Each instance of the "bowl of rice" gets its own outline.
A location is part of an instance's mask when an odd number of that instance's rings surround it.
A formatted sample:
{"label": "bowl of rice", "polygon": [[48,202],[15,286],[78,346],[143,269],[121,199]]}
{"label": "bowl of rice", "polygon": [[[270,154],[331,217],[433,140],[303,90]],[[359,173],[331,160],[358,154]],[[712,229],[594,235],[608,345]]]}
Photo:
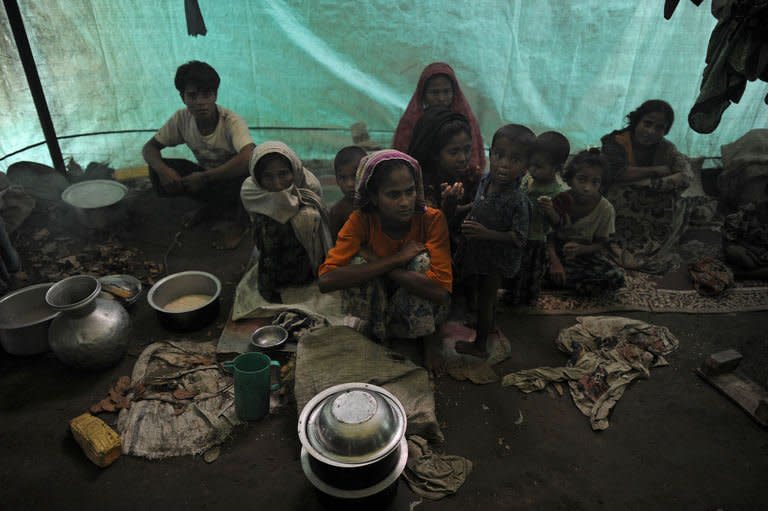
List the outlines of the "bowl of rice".
{"label": "bowl of rice", "polygon": [[171,330],[180,331],[190,331],[202,328],[214,321],[218,317],[221,288],[221,281],[214,275],[201,271],[185,271],[166,276],[154,284],[149,291],[147,297],[148,303],[156,312],[159,320],[163,326]]}

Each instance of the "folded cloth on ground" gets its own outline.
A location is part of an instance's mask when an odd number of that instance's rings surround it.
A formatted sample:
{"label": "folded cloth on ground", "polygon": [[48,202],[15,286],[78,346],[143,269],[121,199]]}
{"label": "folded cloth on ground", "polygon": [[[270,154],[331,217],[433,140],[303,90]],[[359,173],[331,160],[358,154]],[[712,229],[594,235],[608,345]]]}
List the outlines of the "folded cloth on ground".
{"label": "folded cloth on ground", "polygon": [[455,494],[464,483],[472,469],[472,462],[460,456],[439,454],[432,451],[425,439],[417,435],[413,435],[408,438],[408,461],[403,476],[413,492],[422,497],[432,500],[438,500],[444,497]]}
{"label": "folded cloth on ground", "polygon": [[568,383],[573,401],[583,414],[589,417],[593,430],[603,430],[609,427],[608,416],[616,403],[622,396],[630,382],[640,377],[649,377],[651,367],[669,365],[663,357],[676,349],[680,342],[667,328],[627,318],[607,316],[576,317],[578,323],[561,331],[555,342],[560,350],[571,355],[571,360],[563,367],[545,367],[520,371],[508,374],[502,380],[502,386],[513,385],[527,393],[545,388],[548,383],[564,381]]}
{"label": "folded cloth on ground", "polygon": [[722,293],[728,288],[733,286],[735,282],[732,270],[721,261],[711,257],[703,257],[688,266],[688,271],[691,278],[697,291],[704,296],[716,296]]}
{"label": "folded cloth on ground", "polygon": [[431,441],[442,441],[443,437],[436,418],[433,390],[427,371],[381,345],[373,342],[358,332],[348,327],[324,327],[305,335],[297,347],[294,392],[299,413],[310,399],[320,392],[334,385],[357,382],[372,384],[383,387],[395,395],[405,408],[408,422],[407,435],[419,435]]}
{"label": "folded cloth on ground", "polygon": [[511,353],[510,341],[498,328],[489,334],[487,347],[490,354],[488,359],[483,360],[472,356],[459,354],[455,350],[455,343],[460,340],[474,341],[476,334],[475,330],[457,321],[447,321],[442,325],[438,336],[431,336],[425,339],[427,357],[426,366],[437,375],[445,373],[459,381],[469,380],[476,384],[485,384],[498,381],[499,377],[493,369],[493,366],[508,358]]}
{"label": "folded cloth on ground", "polygon": [[256,261],[241,279],[237,286],[232,314],[232,319],[236,321],[242,319],[271,317],[283,311],[289,310],[302,312],[314,320],[325,324],[341,325],[345,316],[341,310],[341,292],[321,293],[316,282],[300,287],[288,287],[280,289],[281,303],[268,302],[258,291],[258,265]]}
{"label": "folded cloth on ground", "polygon": [[214,342],[165,341],[150,344],[138,358],[131,377],[134,385],[143,384],[143,392],[135,392],[129,396],[133,401],[130,409],[122,409],[118,417],[117,429],[121,436],[123,453],[154,459],[160,459],[175,456],[199,454],[224,441],[229,435],[233,427],[241,422],[235,414],[233,379],[216,364]]}

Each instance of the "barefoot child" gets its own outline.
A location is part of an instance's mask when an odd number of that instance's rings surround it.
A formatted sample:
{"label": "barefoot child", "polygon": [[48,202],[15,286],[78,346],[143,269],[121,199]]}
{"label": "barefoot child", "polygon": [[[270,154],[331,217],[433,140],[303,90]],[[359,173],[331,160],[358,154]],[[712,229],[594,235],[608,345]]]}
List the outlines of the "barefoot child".
{"label": "barefoot child", "polygon": [[355,177],[357,168],[360,161],[367,154],[365,150],[358,146],[348,146],[341,149],[335,157],[333,163],[337,185],[344,195],[337,203],[332,206],[329,212],[329,218],[332,240],[335,242],[339,231],[346,221],[353,210],[353,205],[355,189]]}
{"label": "barefoot child", "polygon": [[445,219],[440,211],[425,205],[419,163],[406,154],[391,149],[372,153],[361,160],[356,181],[355,209],[340,231],[335,245],[320,268],[318,284],[322,293],[342,289],[342,311],[362,320],[365,333],[379,340],[394,338],[416,338],[432,334],[447,315],[452,282],[448,235]]}
{"label": "barefoot child", "polygon": [[[248,175],[248,165],[254,146],[247,124],[240,116],[216,103],[220,77],[211,66],[203,62],[191,61],[180,66],[177,70],[174,81],[185,107],[175,112],[153,137],[145,143],[141,153],[149,166],[149,174],[153,187],[159,196],[187,195],[206,204],[205,209],[210,213],[228,212],[237,220],[233,223],[220,227],[221,239],[213,242],[216,248],[233,248],[239,243],[248,219],[240,212],[238,196],[242,182]],[[164,148],[186,144],[196,157],[197,164],[188,160],[163,158],[161,152]],[[199,222],[204,214],[201,208],[191,223]]]}
{"label": "barefoot child", "polygon": [[548,251],[550,262],[549,274],[555,284],[585,295],[592,295],[604,291],[615,291],[624,285],[624,272],[606,257],[605,252],[609,238],[614,232],[615,212],[610,202],[601,195],[606,168],[606,164],[598,149],[589,149],[576,155],[566,169],[563,177],[571,188],[553,198],[555,208],[564,212],[560,226],[549,236]]}
{"label": "barefoot child", "polygon": [[490,153],[490,173],[481,180],[477,195],[469,215],[462,225],[462,234],[466,236],[462,268],[465,277],[477,276],[478,310],[475,342],[459,341],[455,347],[457,352],[484,358],[488,358],[487,339],[495,320],[496,295],[503,278],[513,278],[519,270],[524,246],[528,236],[531,206],[527,197],[519,186],[527,168],[530,146],[536,138],[529,129],[520,125],[510,124],[498,129],[493,138]]}
{"label": "barefoot child", "polygon": [[528,167],[528,174],[523,178],[522,189],[527,195],[533,206],[530,229],[519,272],[515,278],[505,286],[508,290],[504,295],[504,301],[511,305],[525,304],[532,305],[536,303],[541,289],[541,281],[547,270],[547,235],[551,229],[559,224],[560,219],[552,204],[552,198],[568,188],[558,177],[566,161],[570,151],[570,146],[566,136],[554,131],[539,134],[532,149]]}
{"label": "barefoot child", "polygon": [[318,179],[304,166],[295,152],[282,142],[270,141],[261,144],[254,149],[250,164],[250,177],[242,183],[241,200],[253,223],[254,238],[258,253],[258,289],[263,298],[271,302],[281,302],[280,291],[281,287],[302,285],[313,281],[317,271],[332,243],[328,229],[327,212],[322,199],[322,191]]}

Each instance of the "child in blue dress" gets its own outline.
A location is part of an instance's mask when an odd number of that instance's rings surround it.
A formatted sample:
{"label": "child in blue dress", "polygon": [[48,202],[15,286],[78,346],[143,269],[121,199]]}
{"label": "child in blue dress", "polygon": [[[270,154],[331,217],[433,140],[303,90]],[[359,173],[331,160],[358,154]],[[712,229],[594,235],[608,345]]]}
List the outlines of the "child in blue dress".
{"label": "child in blue dress", "polygon": [[528,235],[531,212],[530,201],[520,187],[521,181],[527,170],[530,147],[535,138],[531,130],[522,125],[511,124],[501,127],[494,135],[490,151],[490,172],[482,178],[471,210],[461,229],[465,239],[460,262],[464,276],[475,278],[477,282],[478,308],[475,342],[459,341],[455,345],[456,352],[483,358],[488,358],[487,339],[495,320],[496,295],[503,278],[514,278],[520,268],[523,251]]}

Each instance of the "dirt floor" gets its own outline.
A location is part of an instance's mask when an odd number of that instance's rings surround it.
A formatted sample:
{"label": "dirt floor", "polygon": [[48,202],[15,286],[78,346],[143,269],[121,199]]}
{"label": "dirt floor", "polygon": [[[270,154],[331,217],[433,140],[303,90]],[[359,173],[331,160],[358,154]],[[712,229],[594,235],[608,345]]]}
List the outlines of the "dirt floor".
{"label": "dirt floor", "polygon": [[[401,481],[390,510],[427,509],[454,510],[482,509],[591,510],[642,509],[749,510],[768,509],[768,432],[692,372],[709,353],[732,347],[746,355],[743,366],[761,384],[766,386],[768,359],[765,313],[702,315],[632,313],[624,315],[667,326],[680,340],[680,348],[668,357],[670,366],[652,370],[650,379],[634,382],[611,414],[610,429],[595,433],[568,397],[554,397],[546,392],[527,394],[495,384],[480,386],[443,377],[436,381],[437,412],[446,438],[442,451],[468,457],[475,469],[457,495],[438,502],[422,501]],[[27,509],[322,509],[315,492],[300,470],[296,406],[284,406],[279,413],[236,429],[212,465],[196,456],[154,461],[124,456],[108,469],[100,469],[87,460],[69,432],[67,423],[101,398],[120,375],[129,375],[138,354],[149,342],[178,336],[162,329],[143,297],[131,310],[133,339],[128,353],[115,368],[93,374],[65,368],[51,353],[23,358],[0,353],[0,509]],[[184,199],[158,200],[148,190],[131,195],[129,220],[116,229],[117,240],[141,250],[143,260],[160,264],[178,230],[181,243],[167,257],[171,272],[200,268],[218,275],[224,284],[223,306],[217,323],[190,336],[197,339],[217,339],[232,301],[234,287],[248,259],[251,245],[244,242],[237,250],[222,252],[210,248],[210,223],[182,231],[181,217],[192,205]],[[559,330],[575,323],[574,316],[520,316],[502,312],[499,323],[512,342],[513,357],[497,367],[499,373],[545,365],[562,366],[566,360],[552,342]],[[76,228],[68,215],[36,216],[24,227],[24,237],[46,226],[104,243],[109,236]],[[420,364],[421,346],[397,346]]]}

